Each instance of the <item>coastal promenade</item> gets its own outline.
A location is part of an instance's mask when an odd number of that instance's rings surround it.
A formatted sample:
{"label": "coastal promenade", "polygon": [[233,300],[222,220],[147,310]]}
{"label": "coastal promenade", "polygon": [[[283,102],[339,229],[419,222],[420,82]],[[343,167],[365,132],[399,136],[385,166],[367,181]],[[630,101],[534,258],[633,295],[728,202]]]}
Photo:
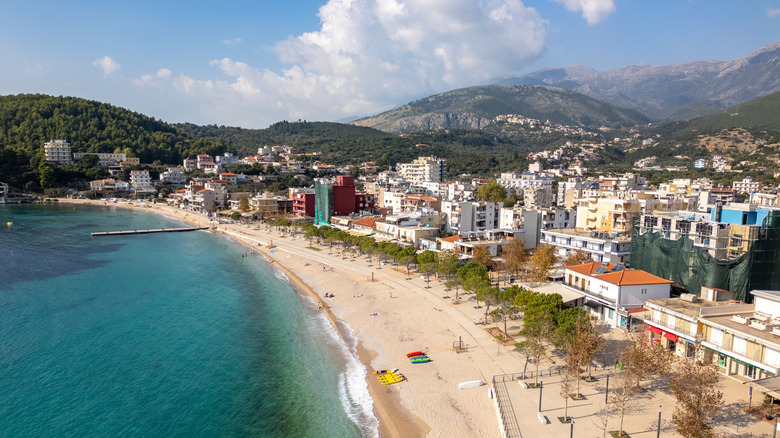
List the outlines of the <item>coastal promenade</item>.
{"label": "coastal promenade", "polygon": [[[327,246],[313,245],[299,234],[297,238],[264,225],[218,224],[201,215],[162,206],[139,208],[181,219],[194,226],[207,227],[241,243],[261,254],[286,274],[299,292],[322,304],[337,331],[350,334],[359,340],[355,350],[368,372],[367,381],[383,437],[501,437],[494,401],[488,398],[487,386],[463,390],[458,389],[458,382],[482,380],[490,384],[494,376],[523,372],[524,359],[509,346],[500,345],[486,329],[496,325],[478,325],[473,322],[483,317],[485,308],[478,308],[473,294],[462,295],[462,304],[451,304],[452,292],[445,289],[443,281],[432,280],[429,285],[418,275],[407,276],[405,270],[352,254],[342,254]],[[563,414],[563,402],[560,396],[559,375],[545,378],[543,410],[550,423],[543,426],[537,418],[539,390],[522,388],[516,380],[507,381],[506,386],[519,426],[519,437],[569,437],[570,427],[557,421]],[[675,401],[662,389],[651,388],[627,413],[623,428],[634,437],[656,437],[659,405],[662,411],[661,437],[678,437],[670,423]],[[747,389],[739,382],[723,377],[721,381],[725,402],[717,431],[724,436],[772,437],[771,424],[747,416],[741,409],[747,405]],[[607,369],[594,372],[599,381],[581,384],[586,400],[569,403],[569,414],[575,418],[574,437],[604,437],[603,421],[598,414],[604,406],[604,388]],[[397,367],[409,380],[400,384],[381,386],[373,375],[373,370]],[[409,364],[404,353],[416,350],[426,351],[433,360],[426,364]],[[616,413],[610,412],[607,430],[615,430],[619,421]],[[458,354],[452,347],[460,339],[466,351]],[[608,336],[619,342],[623,333],[613,329]],[[547,372],[556,364],[546,363],[540,367]],[[325,298],[325,293],[332,293],[334,298]],[[755,396],[752,404],[760,403]]]}

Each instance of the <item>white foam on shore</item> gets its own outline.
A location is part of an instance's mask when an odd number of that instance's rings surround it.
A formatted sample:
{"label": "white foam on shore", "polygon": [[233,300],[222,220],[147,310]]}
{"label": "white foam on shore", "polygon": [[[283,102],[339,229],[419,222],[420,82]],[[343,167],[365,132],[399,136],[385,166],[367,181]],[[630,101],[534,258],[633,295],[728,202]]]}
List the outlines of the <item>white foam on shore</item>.
{"label": "white foam on shore", "polygon": [[[369,393],[366,378],[367,369],[359,360],[357,354],[357,339],[352,335],[353,331],[346,323],[339,321],[338,333],[325,315],[319,312],[311,320],[311,329],[323,334],[324,340],[343,358],[344,370],[338,375],[338,385],[339,397],[349,419],[358,426],[363,437],[374,438],[379,438],[379,422],[373,411],[373,400]],[[310,299],[313,307],[315,301]]]}
{"label": "white foam on shore", "polygon": [[277,279],[278,278],[287,283],[291,285],[290,280],[285,273],[276,267],[275,266],[273,267],[274,275]]}

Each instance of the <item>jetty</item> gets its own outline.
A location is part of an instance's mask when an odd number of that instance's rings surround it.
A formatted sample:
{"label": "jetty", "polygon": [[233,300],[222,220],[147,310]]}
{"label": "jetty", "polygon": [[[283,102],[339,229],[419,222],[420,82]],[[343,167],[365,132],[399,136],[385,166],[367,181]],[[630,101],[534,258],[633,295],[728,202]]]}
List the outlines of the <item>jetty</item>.
{"label": "jetty", "polygon": [[111,231],[95,232],[91,232],[91,236],[112,236],[123,235],[146,234],[154,233],[171,232],[181,232],[201,230],[209,229],[211,227],[181,227],[179,228],[166,228],[156,229],[134,230]]}

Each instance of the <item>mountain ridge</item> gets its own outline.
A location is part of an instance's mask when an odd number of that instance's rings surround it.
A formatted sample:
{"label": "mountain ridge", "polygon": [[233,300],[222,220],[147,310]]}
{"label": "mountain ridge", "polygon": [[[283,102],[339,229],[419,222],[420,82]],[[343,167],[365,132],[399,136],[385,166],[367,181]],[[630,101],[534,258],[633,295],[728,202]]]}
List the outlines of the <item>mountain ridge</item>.
{"label": "mountain ridge", "polygon": [[602,125],[619,125],[623,126],[643,124],[650,120],[636,111],[617,107],[559,87],[496,84],[462,88],[434,95],[408,103],[398,108],[352,122],[354,125],[371,127],[392,133],[405,133],[446,129],[481,129],[494,123],[497,116],[513,114],[558,124],[597,128]]}
{"label": "mountain ridge", "polygon": [[[579,64],[570,64],[564,67],[540,69],[527,75],[498,79],[493,83],[520,85],[545,85],[562,87],[621,107],[634,109],[657,121],[671,121],[674,113],[686,113],[685,108],[689,106],[699,106],[703,109],[705,103],[722,109],[763,96],[780,91],[780,76],[775,72],[780,71],[780,41],[765,46],[746,56],[728,61],[707,60],[657,66],[647,65],[633,65],[601,72]],[[691,118],[705,115],[705,113],[690,113]]]}

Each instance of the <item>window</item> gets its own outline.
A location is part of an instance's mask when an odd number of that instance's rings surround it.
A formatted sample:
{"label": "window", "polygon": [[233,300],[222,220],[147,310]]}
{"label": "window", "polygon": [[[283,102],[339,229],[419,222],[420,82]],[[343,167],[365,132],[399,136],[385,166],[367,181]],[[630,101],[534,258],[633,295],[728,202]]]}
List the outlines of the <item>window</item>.
{"label": "window", "polygon": [[719,329],[713,328],[711,330],[710,337],[710,341],[714,344],[720,346],[722,346],[723,342],[723,331]]}
{"label": "window", "polygon": [[657,323],[660,323],[661,317],[661,312],[658,310],[653,310],[653,321]]}
{"label": "window", "polygon": [[613,309],[609,309],[608,316],[611,319],[615,318],[614,317],[614,311]]}
{"label": "window", "polygon": [[746,340],[747,339],[736,336],[734,338],[732,350],[737,353],[744,355],[746,352]]}
{"label": "window", "polygon": [[780,351],[774,350],[769,348],[765,348],[765,352],[764,363],[775,367],[780,366]]}
{"label": "window", "polygon": [[755,366],[745,364],[744,367],[745,367],[744,376],[749,378],[751,379],[755,379],[756,377],[756,370],[757,370]]}
{"label": "window", "polygon": [[[672,315],[668,315],[667,318],[667,326],[672,329],[676,329],[676,317]],[[646,289],[644,289],[645,291],[646,293]]]}

